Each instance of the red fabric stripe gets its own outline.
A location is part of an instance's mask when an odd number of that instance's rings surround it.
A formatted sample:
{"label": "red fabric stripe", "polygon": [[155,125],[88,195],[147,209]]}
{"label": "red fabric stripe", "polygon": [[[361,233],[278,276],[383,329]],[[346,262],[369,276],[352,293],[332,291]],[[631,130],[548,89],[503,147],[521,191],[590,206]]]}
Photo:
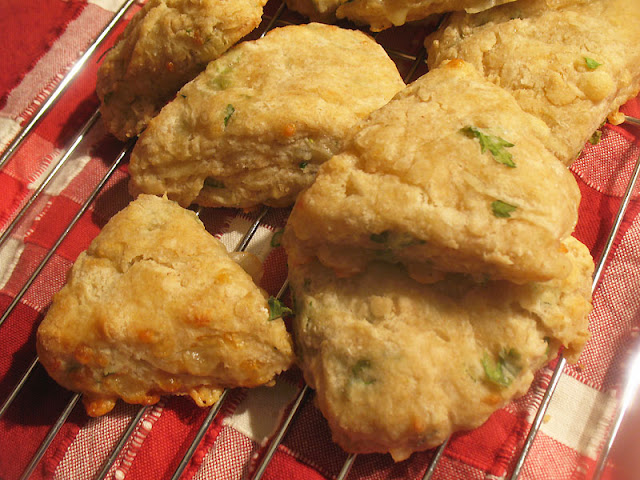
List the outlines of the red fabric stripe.
{"label": "red fabric stripe", "polygon": [[[579,220],[573,235],[586,245],[590,250],[595,262],[600,258],[608,236],[621,203],[621,198],[608,196],[588,186],[580,177],[575,176],[582,195],[579,211]],[[640,210],[640,204],[639,200],[633,200],[629,205],[618,235],[615,240],[614,247],[618,245],[624,233]]]}
{"label": "red fabric stripe", "polygon": [[[18,397],[0,421],[0,439],[11,439],[1,442],[3,455],[0,455],[0,470],[2,479],[19,478],[50,428],[52,418],[57,418],[71,394],[54,383],[41,367],[37,367]],[[0,398],[4,401],[15,386],[35,356],[35,330],[41,318],[38,312],[27,306],[19,303],[2,326],[3,347],[0,352]],[[0,311],[4,312],[13,298],[0,293]],[[64,428],[76,428],[71,423]]]}
{"label": "red fabric stripe", "polygon": [[[0,38],[0,50],[3,54],[3,64],[12,67],[0,69],[0,108],[4,107],[9,92],[18,85],[24,76],[51,47],[64,31],[69,22],[80,14],[87,4],[86,1],[76,0],[63,1],[59,0],[14,0],[0,3],[0,31],[4,31]],[[25,34],[29,36],[29,42],[24,41]]]}
{"label": "red fabric stripe", "polygon": [[3,172],[0,172],[0,190],[4,198],[12,200],[0,203],[0,230],[4,230],[4,227],[11,221],[19,207],[22,199],[26,194],[27,189],[25,185],[7,174]]}
{"label": "red fabric stripe", "polygon": [[[43,215],[34,223],[33,231],[25,238],[25,242],[34,244],[46,249],[50,249],[63,232],[65,228],[71,221],[80,208],[76,203],[64,197],[60,196],[53,199]],[[100,227],[93,223],[90,215],[83,215],[76,226],[71,230],[67,238],[55,253],[69,260],[74,261],[80,252],[86,249],[91,241],[99,232]]]}
{"label": "red fabric stripe", "polygon": [[480,427],[468,432],[453,436],[447,451],[447,455],[495,476],[500,477],[504,475],[515,448],[529,426],[523,420],[518,418],[504,409],[496,412]]}

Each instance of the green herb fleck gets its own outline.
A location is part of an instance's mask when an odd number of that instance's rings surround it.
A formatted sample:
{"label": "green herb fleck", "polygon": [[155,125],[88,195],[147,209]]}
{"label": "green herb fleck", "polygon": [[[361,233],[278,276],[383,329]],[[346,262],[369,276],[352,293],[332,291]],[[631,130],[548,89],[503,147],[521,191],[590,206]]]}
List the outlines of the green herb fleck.
{"label": "green herb fleck", "polygon": [[293,314],[293,311],[285,305],[279,300],[272,296],[268,299],[269,315],[269,319],[270,321],[286,316]]}
{"label": "green herb fleck", "polygon": [[232,69],[232,65],[229,65],[220,71],[216,77],[211,80],[211,85],[219,90],[224,90],[231,85],[230,73]]}
{"label": "green herb fleck", "polygon": [[507,203],[500,200],[497,200],[493,202],[492,201],[491,206],[493,213],[496,217],[503,218],[507,218],[511,217],[511,213],[517,209],[517,206],[512,205]]}
{"label": "green herb fleck", "polygon": [[372,367],[370,360],[366,359],[361,359],[356,362],[353,366],[351,370],[352,375],[354,379],[359,381],[367,385],[373,384],[376,380],[371,374]]}
{"label": "green herb fleck", "polygon": [[513,380],[521,370],[520,361],[520,355],[515,349],[503,349],[498,356],[498,361],[494,362],[486,352],[481,361],[485,373],[489,381],[503,387],[507,387],[511,384]]}
{"label": "green herb fleck", "polygon": [[279,247],[281,244],[281,239],[284,232],[283,228],[280,230],[276,231],[272,236],[270,243],[271,247]]}
{"label": "green herb fleck", "polygon": [[370,240],[376,243],[378,243],[382,244],[387,242],[389,238],[389,231],[384,231],[379,234],[375,234],[375,233],[370,235]]}
{"label": "green herb fleck", "polygon": [[180,94],[181,97],[185,99],[187,98],[187,96],[183,94]]}
{"label": "green herb fleck", "polygon": [[299,168],[303,170],[308,166],[308,162],[304,161],[299,164]]}
{"label": "green herb fleck", "polygon": [[589,143],[593,145],[597,145],[600,141],[602,136],[602,131],[600,130],[596,130],[591,136],[589,139]]}
{"label": "green herb fleck", "polygon": [[506,149],[514,146],[515,145],[499,137],[487,134],[475,127],[471,126],[467,126],[459,131],[470,138],[477,138],[480,143],[482,154],[487,150],[491,153],[496,161],[509,167],[513,168],[517,166],[512,159],[512,155]]}
{"label": "green herb fleck", "polygon": [[593,59],[588,57],[584,57],[585,63],[588,69],[594,70],[601,66],[602,64],[598,62]]}
{"label": "green herb fleck", "polygon": [[65,369],[65,373],[69,374],[73,373],[81,369],[82,366],[78,363],[74,361],[68,363]]}
{"label": "green herb fleck", "polygon": [[204,185],[211,188],[225,188],[225,184],[221,181],[211,177],[207,177],[204,182]]}
{"label": "green herb fleck", "polygon": [[225,128],[227,126],[230,119],[233,114],[234,114],[235,110],[234,106],[232,104],[228,104],[225,111],[224,124]]}

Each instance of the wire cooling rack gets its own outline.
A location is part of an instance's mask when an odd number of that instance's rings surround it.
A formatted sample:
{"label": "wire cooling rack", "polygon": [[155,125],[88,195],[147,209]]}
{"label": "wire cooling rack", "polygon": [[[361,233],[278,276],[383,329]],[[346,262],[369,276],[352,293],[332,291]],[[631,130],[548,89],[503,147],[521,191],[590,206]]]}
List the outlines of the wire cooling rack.
{"label": "wire cooling rack", "polygon": [[[125,165],[135,140],[124,145],[89,187],[80,208],[61,225],[59,237],[47,251],[33,262],[34,268],[25,278],[17,293],[0,318],[0,340],[3,334],[2,327],[11,318],[20,302],[30,289],[38,289],[38,279],[56,251],[95,202],[98,195],[115,173]],[[55,105],[89,61],[93,61],[103,44],[113,41],[113,31],[135,0],[127,0],[90,47],[85,52],[4,151],[0,159],[0,169],[5,168],[38,124]],[[39,211],[41,195],[54,183],[59,172],[64,170],[78,148],[97,125],[100,117],[97,110],[79,130],[40,183],[0,235],[0,254],[6,248],[12,234],[21,229]],[[427,23],[419,26],[407,26],[404,34],[398,35],[398,30],[382,32],[375,37],[396,63],[407,84],[425,72],[423,39],[434,27],[436,23]],[[259,460],[249,478],[259,480],[268,469],[274,454],[302,406],[314,393],[304,384],[288,409],[277,431],[264,448]],[[562,357],[557,364],[533,422],[507,478],[516,480],[519,476],[566,364]],[[182,475],[199,445],[224,404],[229,391],[225,391],[217,404],[211,408],[202,423],[193,426],[195,433],[189,445],[174,454],[181,459],[171,478],[177,480]],[[50,419],[53,425],[19,478],[29,478],[76,407],[82,395],[74,393],[61,410],[58,419]],[[617,407],[607,440],[601,451],[594,478],[600,478],[614,441],[640,381],[631,377]],[[618,230],[625,216],[640,169],[639,161],[635,167],[601,257],[598,261],[593,280],[593,291],[598,284]],[[103,479],[113,474],[114,463],[151,407],[141,407],[133,416],[118,442],[113,446],[95,478]],[[287,10],[284,4],[271,2],[267,8],[262,24],[249,38],[261,36],[274,27],[304,21],[295,14]],[[41,380],[35,373],[40,367],[36,356],[23,371],[13,372],[18,380],[6,398],[0,398],[0,419],[8,412],[27,383]],[[251,217],[252,221],[236,247],[236,251],[245,251],[270,209],[266,208]],[[420,478],[427,480],[434,476],[448,442],[435,449],[430,463]],[[352,454],[347,456],[336,479],[347,479],[357,456]],[[285,280],[277,296],[283,295],[287,286]],[[636,360],[636,371],[640,370],[640,352]],[[638,119],[627,117],[627,122],[638,123]]]}

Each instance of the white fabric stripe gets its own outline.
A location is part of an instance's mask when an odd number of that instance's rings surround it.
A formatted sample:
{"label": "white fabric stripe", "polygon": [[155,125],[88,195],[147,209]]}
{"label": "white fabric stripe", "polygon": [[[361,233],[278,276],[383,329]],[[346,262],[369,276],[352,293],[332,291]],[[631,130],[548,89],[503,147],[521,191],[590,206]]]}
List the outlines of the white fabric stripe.
{"label": "white fabric stripe", "polygon": [[240,403],[232,415],[224,419],[223,424],[232,427],[257,443],[261,445],[274,434],[281,423],[285,408],[293,401],[298,391],[296,387],[285,380],[279,379],[273,387],[261,387],[249,389],[246,396]]}
{"label": "white fabric stripe", "polygon": [[119,402],[113,414],[98,418],[90,419],[85,427],[81,429],[66,452],[63,459],[56,469],[53,480],[64,480],[72,478],[76,480],[89,480],[95,477],[136,411],[136,407]]}
{"label": "white fabric stripe", "polygon": [[0,150],[4,150],[18,133],[20,129],[20,124],[17,122],[9,118],[0,117]]}
{"label": "white fabric stripe", "polygon": [[7,283],[10,279],[16,267],[25,247],[23,242],[15,238],[9,237],[0,252],[0,290],[4,288]]}
{"label": "white fabric stripe", "polygon": [[[232,219],[226,232],[222,234],[219,238],[226,247],[228,251],[234,251],[238,246],[244,235],[254,222],[241,215]],[[271,249],[270,243],[274,231],[264,226],[260,225],[256,231],[246,251],[255,255],[263,262]]]}
{"label": "white fabric stripe", "polygon": [[[45,192],[53,197],[60,195],[83,170],[92,158],[91,153],[94,146],[98,144],[100,140],[106,136],[106,132],[102,127],[102,122],[100,120],[88,133],[73,155],[57,173],[55,177],[47,187]],[[47,174],[57,165],[58,161],[64,152],[57,152],[56,156],[50,163],[48,167],[36,181],[29,185],[29,189],[36,189],[46,177]]]}
{"label": "white fabric stripe", "polygon": [[88,3],[96,5],[107,11],[114,13],[120,9],[126,0],[88,0]]}
{"label": "white fabric stripe", "polygon": [[591,388],[568,375],[562,375],[546,414],[540,430],[555,440],[591,458],[596,458],[611,419],[616,403],[615,397]]}

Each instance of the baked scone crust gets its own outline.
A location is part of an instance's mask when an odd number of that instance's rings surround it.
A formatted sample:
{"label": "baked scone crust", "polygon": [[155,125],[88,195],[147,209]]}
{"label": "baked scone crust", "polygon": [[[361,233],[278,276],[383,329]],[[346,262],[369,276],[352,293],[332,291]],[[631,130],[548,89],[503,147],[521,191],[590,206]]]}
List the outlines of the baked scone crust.
{"label": "baked scone crust", "polygon": [[279,207],[291,205],[300,191],[312,183],[319,165],[339,151],[349,128],[372,111],[383,105],[404,86],[394,63],[374,40],[361,32],[315,23],[274,29],[261,39],[240,44],[209,65],[205,71],[181,90],[174,101],[166,106],[140,137],[131,155],[130,170],[131,174],[130,191],[135,195],[141,192],[167,196],[185,206],[195,202],[200,205],[248,208],[261,204]]}
{"label": "baked scone crust", "polygon": [[522,108],[545,122],[552,131],[545,145],[568,166],[577,158],[587,141],[608,117],[615,124],[621,120],[613,115],[622,104],[636,95],[640,89],[640,3],[636,0],[604,0],[582,1],[520,0],[476,15],[452,14],[440,29],[426,39],[429,66],[433,68],[448,60],[459,58],[471,63],[484,77],[513,94]]}
{"label": "baked scone crust", "polygon": [[37,333],[37,350],[41,362],[53,379],[66,388],[83,393],[83,400],[90,416],[102,415],[112,409],[118,397],[130,403],[153,404],[164,394],[189,394],[200,406],[214,404],[223,388],[242,386],[250,387],[270,383],[275,375],[288,368],[293,360],[291,340],[281,319],[270,321],[266,294],[255,285],[250,275],[231,259],[222,243],[208,233],[195,214],[164,198],[143,195],[111,219],[85,252],[81,253],[70,272],[67,283],[55,296],[51,306]]}
{"label": "baked scone crust", "polygon": [[[480,77],[470,65],[460,61],[454,61],[429,72],[397,95],[393,100],[358,124],[343,151],[324,164],[314,184],[300,195],[289,218],[283,240],[292,261],[304,263],[315,257],[342,277],[358,273],[373,259],[404,263],[415,278],[428,282],[438,278],[438,272],[463,272],[482,278],[505,279],[519,283],[548,280],[566,275],[571,267],[562,240],[571,234],[576,222],[580,195],[575,179],[562,163],[546,150],[541,142],[549,130],[541,121],[522,111],[510,94]],[[470,126],[514,145],[503,149],[511,154],[515,167],[500,163],[469,131]],[[511,213],[502,216],[496,201],[516,207]]]}
{"label": "baked scone crust", "polygon": [[399,26],[411,21],[422,20],[433,14],[465,10],[471,13],[479,12],[503,4],[516,0],[353,0],[346,2],[342,2],[338,8],[336,14],[338,18],[347,18],[356,22],[369,25],[372,31],[377,32],[395,26]]}
{"label": "baked scone crust", "polygon": [[289,276],[297,313],[294,323],[294,335],[300,366],[309,385],[315,389],[316,403],[328,422],[335,442],[347,451],[358,453],[390,452],[396,462],[405,459],[413,452],[429,449],[440,444],[454,432],[478,427],[495,411],[528,390],[536,370],[556,355],[561,345],[570,361],[575,361],[588,337],[587,316],[591,308],[590,284],[593,265],[588,249],[571,237],[564,242],[572,262],[572,272],[563,280],[517,285],[504,281],[477,283],[461,275],[450,275],[431,286],[412,281],[401,266],[384,263],[371,263],[365,272],[353,277],[337,279],[331,271],[317,262],[290,265]]}
{"label": "baked scone crust", "polygon": [[285,0],[288,8],[301,14],[308,18],[314,22],[321,22],[330,23],[336,21],[336,11],[339,6],[347,0]]}
{"label": "baked scone crust", "polygon": [[266,0],[149,0],[142,9],[133,17],[116,44],[107,54],[98,71],[96,91],[101,102],[101,114],[108,130],[121,140],[136,136],[185,83],[191,80],[206,67],[209,61],[215,59],[259,25]]}

